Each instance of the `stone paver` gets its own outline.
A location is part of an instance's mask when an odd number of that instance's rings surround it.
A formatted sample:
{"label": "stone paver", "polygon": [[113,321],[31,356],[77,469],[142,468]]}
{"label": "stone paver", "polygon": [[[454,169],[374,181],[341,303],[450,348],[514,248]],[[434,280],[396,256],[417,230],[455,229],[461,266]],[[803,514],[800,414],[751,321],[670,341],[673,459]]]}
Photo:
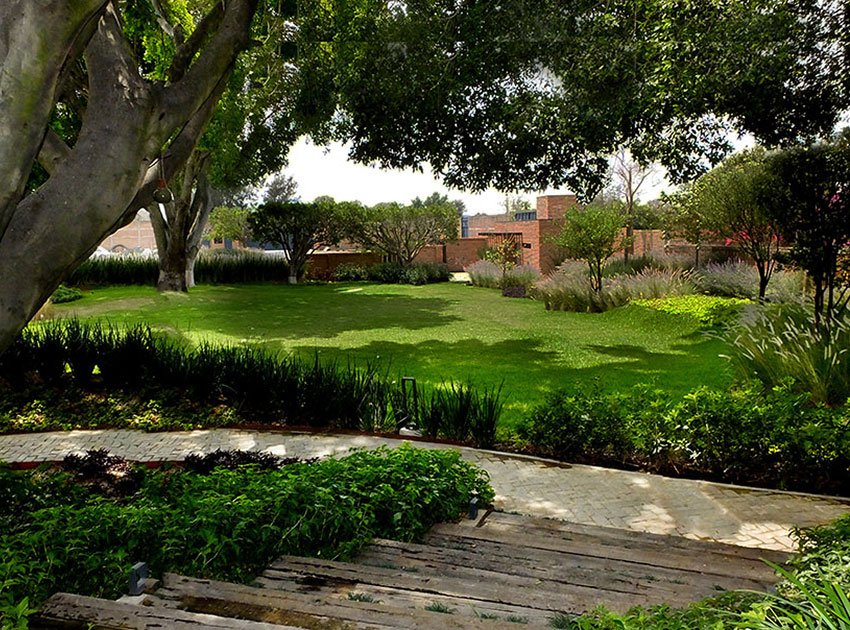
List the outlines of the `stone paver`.
{"label": "stone paver", "polygon": [[[497,494],[496,507],[506,511],[562,519],[579,523],[724,542],[737,545],[782,550],[794,549],[790,529],[826,523],[850,511],[850,500],[748,488],[580,465],[566,465],[537,459],[459,447],[463,457],[488,471]],[[148,433],[126,430],[80,431],[0,436],[0,460],[12,463],[61,460],[67,453],[102,448],[133,461],[179,461],[190,453],[209,452],[218,448],[266,451],[281,456],[306,458],[344,455],[353,448],[375,448],[382,444],[399,445],[399,440],[365,436],[243,431],[230,429],[165,433]],[[416,441],[417,446],[428,448],[457,448]]]}

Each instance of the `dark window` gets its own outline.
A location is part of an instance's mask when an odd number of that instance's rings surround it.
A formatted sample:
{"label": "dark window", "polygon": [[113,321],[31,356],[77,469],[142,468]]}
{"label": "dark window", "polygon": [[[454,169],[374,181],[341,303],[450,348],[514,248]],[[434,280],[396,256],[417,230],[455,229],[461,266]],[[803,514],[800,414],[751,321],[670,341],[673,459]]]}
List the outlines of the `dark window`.
{"label": "dark window", "polygon": [[537,219],[537,215],[536,211],[531,211],[529,212],[523,212],[515,214],[515,221],[532,221]]}

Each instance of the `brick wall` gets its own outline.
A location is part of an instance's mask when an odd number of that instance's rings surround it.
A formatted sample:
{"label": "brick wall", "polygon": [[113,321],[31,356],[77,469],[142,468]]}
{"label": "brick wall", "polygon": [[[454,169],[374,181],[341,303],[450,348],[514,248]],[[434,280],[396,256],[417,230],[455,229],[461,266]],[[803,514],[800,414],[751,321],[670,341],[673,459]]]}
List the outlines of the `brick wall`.
{"label": "brick wall", "polygon": [[156,249],[156,243],[152,225],[147,211],[141,210],[130,224],[121,228],[104,240],[100,246],[110,251],[121,252],[148,249]]}
{"label": "brick wall", "polygon": [[308,264],[306,274],[308,278],[323,279],[328,279],[339,265],[344,264],[350,264],[366,266],[382,262],[382,257],[380,254],[368,252],[316,252],[309,256]]}
{"label": "brick wall", "polygon": [[567,209],[577,205],[577,199],[575,195],[546,195],[538,197],[536,201],[537,219],[540,220],[563,219]]}
{"label": "brick wall", "polygon": [[416,258],[414,262],[431,263],[445,263],[451,272],[460,272],[479,259],[478,252],[489,244],[486,238],[475,237],[449,241],[444,245],[433,245],[425,247]]}

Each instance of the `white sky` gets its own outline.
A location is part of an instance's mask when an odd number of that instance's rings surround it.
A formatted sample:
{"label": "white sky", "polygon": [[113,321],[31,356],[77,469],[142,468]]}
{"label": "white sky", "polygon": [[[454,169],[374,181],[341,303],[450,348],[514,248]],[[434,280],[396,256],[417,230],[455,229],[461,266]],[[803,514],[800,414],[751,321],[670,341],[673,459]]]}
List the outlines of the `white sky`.
{"label": "white sky", "polygon": [[[294,178],[298,185],[298,194],[302,200],[309,201],[320,195],[329,195],[339,201],[359,201],[367,205],[393,201],[405,203],[418,196],[423,198],[436,191],[448,195],[450,199],[461,199],[466,205],[466,212],[470,214],[482,213],[495,214],[503,212],[502,203],[506,195],[492,188],[477,194],[447,188],[426,168],[420,173],[411,169],[399,170],[384,170],[347,161],[347,147],[338,143],[325,147],[315,145],[303,138],[291,149],[286,173]],[[659,197],[660,192],[673,189],[659,167],[650,177],[638,196],[643,202]],[[536,196],[543,194],[563,194],[572,192],[566,189],[549,189],[541,192],[525,193],[518,195],[534,204]],[[752,143],[751,139],[732,139],[737,150]]]}
{"label": "white sky", "polygon": [[[494,189],[475,194],[448,188],[426,168],[422,173],[407,169],[382,170],[376,167],[348,162],[346,146],[336,143],[326,147],[317,146],[302,138],[290,151],[289,162],[285,172],[294,178],[298,185],[298,195],[304,200],[309,201],[320,195],[329,195],[338,200],[356,200],[368,205],[384,202],[394,201],[406,203],[418,196],[424,198],[436,191],[448,195],[450,199],[461,199],[466,205],[466,212],[470,214],[482,213],[497,214],[503,212],[502,203],[506,195]],[[564,189],[550,189],[536,193],[523,193],[519,196],[533,203],[538,194],[565,194],[571,191]],[[654,188],[661,188],[658,182]]]}

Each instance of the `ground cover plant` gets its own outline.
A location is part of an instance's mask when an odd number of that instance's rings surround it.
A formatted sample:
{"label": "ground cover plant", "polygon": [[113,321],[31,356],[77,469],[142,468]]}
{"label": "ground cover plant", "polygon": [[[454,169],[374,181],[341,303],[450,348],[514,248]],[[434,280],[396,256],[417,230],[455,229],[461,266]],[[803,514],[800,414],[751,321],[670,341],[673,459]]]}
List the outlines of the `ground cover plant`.
{"label": "ground cover plant", "polygon": [[386,262],[369,265],[345,264],[337,266],[332,275],[332,279],[336,281],[361,281],[376,282],[388,284],[401,284],[420,285],[438,282],[447,282],[450,278],[450,274],[446,265],[434,263],[412,263],[406,266],[391,262]]}
{"label": "ground cover plant", "polygon": [[9,615],[27,598],[26,607],[35,607],[49,595],[59,590],[110,598],[118,597],[126,587],[127,572],[135,561],[146,560],[156,576],[166,571],[246,583],[283,553],[347,559],[375,536],[413,542],[437,522],[459,519],[473,495],[486,503],[494,498],[485,473],[462,461],[457,452],[421,450],[403,446],[396,449],[380,449],[316,463],[295,463],[271,470],[251,465],[199,474],[181,469],[142,471],[139,489],[119,499],[103,497],[84,486],[68,483],[69,474],[50,469],[27,475],[0,469],[0,572],[0,613]]}
{"label": "ground cover plant", "polygon": [[664,474],[704,478],[727,482],[845,495],[850,491],[850,408],[813,405],[807,393],[796,393],[787,386],[764,391],[759,383],[722,391],[699,387],[683,397],[674,397],[660,390],[643,386],[610,394],[596,389],[565,389],[554,394],[536,409],[517,429],[523,447],[539,454],[568,461],[636,468]]}
{"label": "ground cover plant", "polygon": [[471,382],[479,389],[498,387],[504,380],[505,411],[502,418],[506,427],[515,424],[549,393],[570,383],[591,385],[600,380],[610,391],[625,390],[639,383],[654,382],[673,394],[685,394],[697,383],[725,389],[732,379],[721,356],[730,350],[726,342],[701,335],[699,323],[689,318],[631,306],[599,314],[548,312],[532,300],[505,300],[499,293],[453,283],[420,286],[341,283],[293,287],[278,285],[198,286],[189,297],[175,294],[159,295],[150,287],[111,287],[94,289],[83,301],[53,307],[57,316],[78,316],[83,320],[106,320],[118,324],[146,323],[193,347],[203,343],[256,344],[269,350],[292,353],[308,361],[318,354],[322,362],[337,360],[338,364],[379,365],[391,375],[413,375],[424,392],[445,381]]}
{"label": "ground cover plant", "polygon": [[664,605],[651,608],[636,608],[621,616],[601,608],[576,617],[555,614],[550,621],[551,627],[572,630],[787,630],[794,628],[813,628],[833,629],[846,628],[850,622],[850,604],[847,596],[850,591],[850,576],[846,559],[850,549],[850,517],[845,517],[830,525],[795,532],[800,552],[788,567],[776,569],[784,579],[778,584],[778,594],[731,592],[698,602],[684,609],[672,609]]}
{"label": "ground cover plant", "polygon": [[[187,421],[189,427],[250,423],[393,432],[404,426],[424,429],[431,438],[441,437],[491,447],[502,408],[501,388],[486,388],[480,392],[471,386],[449,382],[426,395],[370,365],[321,363],[317,355],[307,362],[296,357],[281,357],[252,346],[219,346],[205,343],[196,348],[183,346],[143,325],[122,329],[70,320],[47,323],[25,331],[0,361],[0,414],[0,430],[47,430],[53,428],[95,428],[99,426],[168,429]],[[165,419],[155,412],[167,408]],[[115,410],[124,401],[129,409]]]}

